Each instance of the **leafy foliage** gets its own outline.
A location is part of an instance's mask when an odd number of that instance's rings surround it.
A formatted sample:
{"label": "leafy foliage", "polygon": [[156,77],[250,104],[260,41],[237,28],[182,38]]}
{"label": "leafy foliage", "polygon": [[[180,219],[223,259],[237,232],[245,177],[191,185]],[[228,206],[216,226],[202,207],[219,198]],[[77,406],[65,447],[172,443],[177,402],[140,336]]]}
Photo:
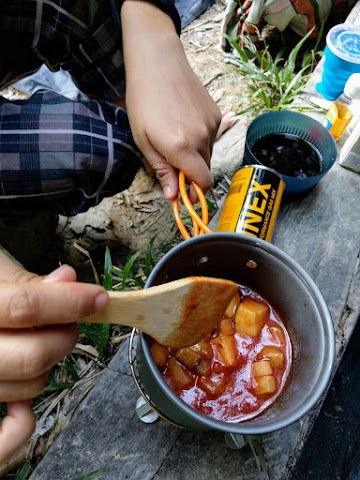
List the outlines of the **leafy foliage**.
{"label": "leafy foliage", "polygon": [[[104,265],[103,285],[106,290],[113,290],[120,291],[143,288],[147,277],[148,277],[156,262],[153,255],[154,244],[156,236],[149,241],[145,255],[145,260],[143,257],[143,252],[139,251],[133,254],[128,260],[122,268],[113,265],[110,250],[106,246]],[[79,330],[89,343],[95,347],[99,354],[99,359],[103,359],[106,355],[111,337],[111,326],[108,324],[78,324]],[[131,328],[125,327],[118,327],[124,335],[129,332]],[[143,276],[138,274],[139,268],[143,272]]]}
{"label": "leafy foliage", "polygon": [[100,478],[100,476],[108,470],[108,468],[103,468],[98,470],[83,474],[72,479],[73,480],[94,480]]}
{"label": "leafy foliage", "polygon": [[306,107],[297,105],[296,100],[303,91],[316,65],[316,58],[322,56],[323,52],[317,50],[322,34],[322,30],[319,34],[317,41],[312,49],[304,53],[299,67],[299,53],[312,33],[311,29],[287,55],[284,47],[273,57],[270,53],[268,44],[259,52],[253,43],[246,37],[242,37],[244,48],[239,43],[239,38],[235,39],[225,36],[237,53],[237,57],[233,61],[235,67],[230,71],[236,74],[236,79],[231,81],[243,82],[243,76],[248,80],[249,95],[237,95],[240,105],[245,101],[248,106],[244,109],[239,111],[238,115],[247,113],[254,116],[258,114],[273,110],[314,110],[319,108],[310,104]]}
{"label": "leafy foliage", "polygon": [[27,480],[30,476],[33,471],[33,467],[31,463],[29,462],[25,462],[21,467],[17,473],[15,479],[16,480]]}

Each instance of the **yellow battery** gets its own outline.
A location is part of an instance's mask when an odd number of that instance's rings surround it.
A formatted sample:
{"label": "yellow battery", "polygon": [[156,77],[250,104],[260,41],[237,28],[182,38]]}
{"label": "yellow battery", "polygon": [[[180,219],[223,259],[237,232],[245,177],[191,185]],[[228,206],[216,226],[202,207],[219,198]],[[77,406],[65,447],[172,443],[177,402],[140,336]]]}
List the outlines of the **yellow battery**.
{"label": "yellow battery", "polygon": [[285,184],[280,175],[274,170],[264,166],[244,166],[235,172],[220,216],[216,231],[241,233],[250,235],[267,241],[271,241],[275,224],[280,206]]}

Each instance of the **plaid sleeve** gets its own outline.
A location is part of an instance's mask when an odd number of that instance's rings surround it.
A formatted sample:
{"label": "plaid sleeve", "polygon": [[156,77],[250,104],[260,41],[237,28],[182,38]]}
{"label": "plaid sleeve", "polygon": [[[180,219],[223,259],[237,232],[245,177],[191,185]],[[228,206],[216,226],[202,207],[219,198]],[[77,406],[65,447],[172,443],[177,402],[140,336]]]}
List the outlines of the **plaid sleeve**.
{"label": "plaid sleeve", "polygon": [[[80,90],[91,98],[103,98],[111,101],[125,94],[125,75],[122,52],[121,26],[119,12],[123,0],[16,0],[0,0],[0,49],[1,54],[0,71],[0,89],[36,71],[45,63],[51,71],[57,71],[60,67],[69,71]],[[180,18],[172,0],[154,0],[154,3],[172,18],[179,33],[180,31]]]}
{"label": "plaid sleeve", "polygon": [[55,93],[42,91],[35,94],[27,101],[9,101],[0,97],[0,211],[5,212],[10,208],[26,210],[50,203],[56,207],[57,211],[66,215],[74,215],[96,204],[104,197],[113,195],[127,188],[131,183],[141,163],[141,155],[133,141],[127,116],[124,110],[109,102],[92,100],[74,102]]}

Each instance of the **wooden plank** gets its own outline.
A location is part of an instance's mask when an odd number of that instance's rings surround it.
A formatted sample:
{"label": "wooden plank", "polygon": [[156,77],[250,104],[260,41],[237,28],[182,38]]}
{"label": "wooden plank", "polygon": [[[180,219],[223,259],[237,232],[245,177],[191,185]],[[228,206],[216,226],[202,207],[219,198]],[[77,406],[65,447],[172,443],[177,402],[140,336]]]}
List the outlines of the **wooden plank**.
{"label": "wooden plank", "polygon": [[157,422],[156,426],[143,424],[138,418],[135,411],[136,400],[139,396],[128,367],[127,344],[121,347],[118,354],[80,406],[67,429],[62,434],[36,469],[31,478],[41,480],[57,479],[66,480],[102,468],[109,468],[101,478],[114,479],[148,480],[152,479],[182,432],[164,422]]}

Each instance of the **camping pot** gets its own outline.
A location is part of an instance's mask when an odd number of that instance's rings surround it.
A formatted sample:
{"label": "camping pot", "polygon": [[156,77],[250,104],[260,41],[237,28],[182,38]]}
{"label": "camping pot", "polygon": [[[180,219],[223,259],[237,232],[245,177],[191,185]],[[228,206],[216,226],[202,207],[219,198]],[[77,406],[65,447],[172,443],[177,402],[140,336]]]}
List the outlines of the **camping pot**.
{"label": "camping pot", "polygon": [[[218,232],[199,236],[177,245],[161,259],[152,272],[146,284],[146,288],[181,278],[195,275],[225,278],[250,287],[265,297],[279,313],[289,333],[293,348],[293,363],[287,384],[281,395],[273,405],[258,417],[244,422],[234,423],[215,420],[195,410],[182,401],[167,384],[152,358],[149,347],[147,335],[140,333],[136,349],[136,357],[139,379],[145,392],[162,416],[179,426],[197,430],[214,430],[236,434],[263,434],[272,432],[285,427],[300,419],[313,407],[322,396],[328,386],[333,367],[335,354],[335,337],[332,319],[323,297],[315,283],[301,266],[287,254],[273,244],[248,235]],[[156,312],[154,312],[154,322],[156,322]]]}

